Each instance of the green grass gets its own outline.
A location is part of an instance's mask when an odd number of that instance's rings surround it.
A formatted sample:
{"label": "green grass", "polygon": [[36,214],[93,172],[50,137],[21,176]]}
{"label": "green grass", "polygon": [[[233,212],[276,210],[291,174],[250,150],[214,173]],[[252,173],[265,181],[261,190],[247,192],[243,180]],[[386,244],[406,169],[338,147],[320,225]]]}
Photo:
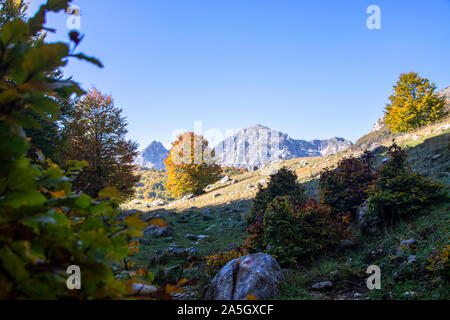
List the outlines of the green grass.
{"label": "green grass", "polygon": [[[385,298],[396,299],[450,299],[448,286],[441,282],[433,283],[431,278],[426,278],[426,270],[424,270],[434,249],[448,241],[448,232],[444,232],[450,227],[450,201],[441,204],[429,207],[419,212],[409,221],[402,222],[378,237],[358,237],[359,243],[357,248],[340,251],[319,257],[316,261],[306,267],[295,270],[290,270],[286,274],[287,280],[283,286],[279,299],[304,299],[325,298],[336,299],[353,298],[355,293],[361,294],[361,298],[381,299]],[[367,277],[366,270],[369,265],[378,265],[381,269],[381,289],[369,291],[366,286]],[[331,281],[334,285],[332,290],[325,293],[316,293],[310,288],[313,284],[320,281]],[[412,249],[404,248],[401,254],[398,248],[401,241],[411,238],[416,239],[417,243]],[[406,264],[408,257],[413,255],[417,256],[417,262]],[[407,297],[403,294],[408,291],[416,292],[416,297]]]}
{"label": "green grass", "polygon": [[[278,299],[354,299],[357,292],[359,299],[410,299],[414,298],[427,299],[449,299],[448,286],[426,277],[425,268],[434,249],[448,241],[448,231],[450,224],[449,201],[423,209],[409,221],[404,221],[376,237],[356,236],[357,244],[355,248],[331,252],[315,257],[315,261],[304,261],[301,267],[285,270],[286,281],[282,286]],[[151,258],[159,250],[174,246],[181,248],[197,248],[200,258],[220,251],[231,250],[243,242],[246,236],[245,216],[250,212],[251,200],[258,189],[247,189],[248,184],[255,184],[262,179],[267,179],[269,170],[263,169],[257,171],[237,173],[230,178],[238,180],[237,184],[225,185],[216,184],[204,195],[145,213],[147,219],[159,214],[166,224],[174,229],[173,236],[151,239],[146,236],[140,246],[140,252],[130,260],[136,263],[136,267],[146,267],[156,275],[160,270],[177,265],[186,266],[193,263],[193,268],[188,269],[180,276],[198,279],[197,285],[187,289],[195,294],[190,298],[201,298],[204,287],[210,279],[205,274],[202,260],[187,261],[187,256],[174,256],[166,261],[151,264]],[[447,189],[450,184],[449,140],[450,129],[436,130],[446,121],[429,126],[408,134],[396,135],[396,142],[407,150],[409,163],[414,170],[442,183]],[[362,151],[353,150],[321,158],[290,159],[280,164],[296,171],[300,181],[305,185],[309,196],[318,196],[318,175],[323,168],[335,166],[340,159]],[[367,267],[373,264],[380,266],[382,274],[382,290],[369,291],[366,285]],[[334,288],[327,292],[315,292],[311,287],[315,282],[331,280]],[[411,239],[417,239],[417,245],[411,249],[405,249],[400,255],[397,248],[401,240]],[[370,141],[387,146],[393,141],[382,134],[370,135]],[[210,238],[197,241],[189,240],[184,236],[189,233],[195,235],[208,235]],[[381,160],[387,156],[385,148],[375,156],[375,166],[381,166]],[[407,258],[414,255],[418,258],[416,262],[406,265]],[[417,293],[414,297],[403,296],[408,290]],[[211,212],[207,214],[200,213],[206,208],[210,208]],[[215,198],[216,193],[222,194]]]}

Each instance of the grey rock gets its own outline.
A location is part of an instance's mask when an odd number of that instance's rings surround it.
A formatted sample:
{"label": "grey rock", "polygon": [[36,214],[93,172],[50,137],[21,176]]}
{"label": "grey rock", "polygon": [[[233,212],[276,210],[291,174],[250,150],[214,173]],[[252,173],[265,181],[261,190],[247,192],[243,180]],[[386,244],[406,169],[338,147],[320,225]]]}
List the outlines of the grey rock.
{"label": "grey rock", "polygon": [[189,233],[185,235],[185,238],[189,240],[197,240],[198,237],[195,235]]}
{"label": "grey rock", "polygon": [[412,255],[408,257],[407,264],[410,264],[417,261],[417,257],[414,255]]}
{"label": "grey rock", "polygon": [[135,159],[135,163],[143,167],[153,168],[158,169],[165,169],[164,161],[167,157],[169,152],[159,141],[154,141],[149,144],[150,145],[141,152]]}
{"label": "grey rock", "polygon": [[157,200],[153,202],[152,202],[151,206],[153,207],[162,206],[166,205],[166,202],[162,200],[159,199]]}
{"label": "grey rock", "polygon": [[382,165],[383,164],[387,162],[388,161],[390,160],[388,158],[384,158],[382,159],[381,160]]}
{"label": "grey rock", "polygon": [[165,237],[169,236],[173,234],[173,232],[172,228],[168,227],[161,227],[154,225],[152,225],[143,230],[143,234],[146,235],[150,235],[156,237]]}
{"label": "grey rock", "polygon": [[230,180],[229,176],[225,175],[219,182],[220,184],[224,184],[228,182]]}
{"label": "grey rock", "polygon": [[442,154],[438,154],[434,156],[431,158],[431,161],[435,161],[442,157]]}
{"label": "grey rock", "polygon": [[403,240],[400,242],[400,246],[405,246],[410,248],[414,246],[416,244],[416,240],[413,238],[411,238],[407,240]]}
{"label": "grey rock", "polygon": [[276,260],[271,256],[264,253],[255,253],[231,261],[226,264],[212,280],[206,291],[205,299],[210,300],[243,300],[250,294],[255,296],[260,300],[267,300],[275,298],[279,290],[280,283],[284,281],[284,276],[280,267]]}
{"label": "grey rock", "polygon": [[286,134],[261,125],[256,125],[239,131],[234,135],[215,146],[216,158],[219,164],[226,166],[245,167],[252,171],[258,170],[258,168],[276,161],[302,157],[312,157],[330,155],[343,151],[352,146],[351,142],[342,138],[333,138],[326,140],[315,140],[309,141],[293,139]]}
{"label": "grey rock", "polygon": [[325,290],[330,289],[334,286],[333,285],[331,281],[321,281],[323,282],[319,282],[312,285],[312,288],[316,290]]}
{"label": "grey rock", "polygon": [[364,231],[371,234],[375,234],[378,230],[379,219],[375,216],[369,214],[369,209],[367,205],[367,201],[365,201],[357,210],[357,214],[359,225]]}

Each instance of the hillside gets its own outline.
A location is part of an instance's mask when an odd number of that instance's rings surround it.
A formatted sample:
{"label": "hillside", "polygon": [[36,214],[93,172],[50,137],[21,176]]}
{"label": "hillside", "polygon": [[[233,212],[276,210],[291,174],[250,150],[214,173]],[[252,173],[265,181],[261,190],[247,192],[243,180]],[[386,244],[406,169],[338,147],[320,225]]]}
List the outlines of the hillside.
{"label": "hillside", "polygon": [[[419,267],[425,265],[434,250],[449,240],[447,231],[450,220],[450,203],[442,203],[417,213],[417,217],[410,223],[401,223],[384,235],[373,237],[358,236],[351,248],[331,254],[318,257],[315,262],[300,269],[284,270],[287,280],[282,289],[279,299],[432,299],[448,297],[448,288],[433,284],[430,279],[423,278],[423,270]],[[216,183],[203,195],[169,202],[166,206],[153,208],[149,211],[141,206],[127,205],[128,209],[133,208],[142,209],[148,219],[159,217],[165,220],[170,230],[167,235],[159,236],[146,235],[141,241],[141,251],[134,259],[137,265],[147,266],[157,274],[170,267],[180,265],[185,267],[186,259],[191,251],[203,257],[222,250],[232,250],[246,238],[246,227],[245,218],[251,207],[251,199],[255,196],[258,183],[264,184],[275,170],[283,166],[293,169],[307,188],[310,195],[317,194],[317,181],[320,171],[326,167],[333,167],[343,157],[360,154],[363,150],[349,150],[338,154],[321,157],[295,158],[261,168],[255,171],[230,174],[230,180],[224,184]],[[408,155],[408,162],[414,170],[450,186],[450,164],[449,157],[450,119],[448,119],[406,134],[396,136],[396,142],[407,149]],[[186,292],[176,295],[177,299],[191,298],[201,298],[205,285],[210,279],[202,271],[204,267],[201,260],[196,262],[182,274],[187,277],[193,277],[198,280],[197,284],[187,288]],[[367,264],[379,264],[386,273],[383,278],[386,284],[383,289],[369,292],[365,286]],[[392,137],[377,138],[378,147],[374,149],[376,165],[380,165],[385,155],[386,149],[382,146],[388,146],[392,141]],[[332,281],[334,288],[325,292],[310,289],[313,284],[321,281]],[[416,244],[406,250],[398,250],[400,242],[413,238]],[[412,256],[416,256],[417,262],[410,265],[405,263]]]}

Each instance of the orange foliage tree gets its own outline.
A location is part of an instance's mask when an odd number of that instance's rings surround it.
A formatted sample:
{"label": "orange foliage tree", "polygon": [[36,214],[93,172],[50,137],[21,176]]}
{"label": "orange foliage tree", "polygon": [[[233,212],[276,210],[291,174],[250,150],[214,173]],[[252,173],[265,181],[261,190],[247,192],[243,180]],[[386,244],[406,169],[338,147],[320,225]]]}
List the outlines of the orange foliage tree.
{"label": "orange foliage tree", "polygon": [[222,170],[214,161],[214,151],[208,147],[208,141],[203,137],[192,132],[188,132],[179,135],[176,141],[172,143],[172,147],[168,157],[165,161],[165,165],[168,172],[168,178],[166,186],[170,193],[174,196],[181,196],[190,193],[197,195],[201,194],[206,186],[219,180],[221,176]]}

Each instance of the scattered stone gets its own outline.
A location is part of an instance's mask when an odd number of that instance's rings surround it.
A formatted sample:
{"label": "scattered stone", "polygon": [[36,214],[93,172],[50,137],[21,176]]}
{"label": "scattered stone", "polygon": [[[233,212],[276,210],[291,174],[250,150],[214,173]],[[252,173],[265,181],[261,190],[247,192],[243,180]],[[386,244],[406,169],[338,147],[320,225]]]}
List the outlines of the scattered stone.
{"label": "scattered stone", "polygon": [[316,290],[325,290],[330,289],[334,286],[333,285],[331,281],[321,281],[323,282],[314,283],[316,284],[312,285],[312,288]]}
{"label": "scattered stone", "polygon": [[223,184],[227,183],[230,179],[229,176],[226,175],[218,182],[223,185]]}
{"label": "scattered stone", "polygon": [[416,244],[416,240],[413,238],[411,238],[407,240],[402,240],[400,243],[400,247],[407,247],[411,248],[412,247]]}
{"label": "scattered stone", "polygon": [[235,184],[239,181],[235,179],[233,179],[233,181],[232,179],[230,183],[233,184]]}
{"label": "scattered stone", "polygon": [[443,125],[439,127],[433,131],[435,133],[440,131],[444,131],[448,129],[450,129],[450,124],[447,124]]}
{"label": "scattered stone", "polygon": [[198,235],[198,240],[209,239],[209,235]]}
{"label": "scattered stone", "polygon": [[186,239],[191,240],[193,241],[198,239],[199,238],[195,235],[189,233],[185,235],[185,237]]}
{"label": "scattered stone", "polygon": [[210,214],[211,213],[211,209],[209,208],[204,209],[201,213],[204,214]]}
{"label": "scattered stone", "polygon": [[168,227],[160,227],[156,225],[152,225],[143,230],[143,234],[146,235],[150,235],[156,237],[167,237],[173,234],[173,232],[172,228]]}
{"label": "scattered stone", "polygon": [[438,154],[434,156],[431,158],[431,161],[433,162],[442,157],[442,154]]}
{"label": "scattered stone", "polygon": [[416,296],[416,293],[413,291],[408,291],[404,293],[403,296],[408,297],[412,297]]}
{"label": "scattered stone", "polygon": [[250,185],[247,185],[246,189],[253,189],[256,187],[252,184],[248,184]]}
{"label": "scattered stone", "polygon": [[388,161],[390,160],[388,158],[384,158],[382,159],[381,160],[382,165],[383,164],[387,162]]}
{"label": "scattered stone", "polygon": [[355,299],[361,298],[362,296],[363,295],[357,292],[355,292],[353,296]]}
{"label": "scattered stone", "polygon": [[417,257],[414,255],[412,255],[408,257],[407,265],[408,264],[410,264],[417,261]]}
{"label": "scattered stone", "polygon": [[366,201],[358,208],[357,213],[357,215],[359,222],[360,227],[365,231],[371,234],[375,234],[378,230],[379,219],[375,216],[369,214],[369,209],[367,205],[367,201]]}
{"label": "scattered stone", "polygon": [[222,194],[220,193],[216,193],[215,195],[214,193],[214,198],[220,197]]}
{"label": "scattered stone", "polygon": [[142,284],[143,283],[133,283],[132,285],[132,289],[134,292],[134,294],[141,296],[150,296],[154,293],[158,291],[158,290],[155,286]]}
{"label": "scattered stone", "polygon": [[412,140],[416,141],[417,140],[420,138],[419,135],[415,134],[412,138]]}
{"label": "scattered stone", "polygon": [[282,271],[276,260],[271,256],[264,253],[255,253],[231,261],[226,264],[212,280],[205,294],[205,299],[210,300],[242,300],[247,298],[250,294],[261,300],[269,300],[275,298],[279,290],[279,285],[284,279]]}
{"label": "scattered stone", "polygon": [[157,201],[152,202],[151,206],[154,207],[162,206],[167,205],[165,204],[167,203],[162,200],[155,200]]}

